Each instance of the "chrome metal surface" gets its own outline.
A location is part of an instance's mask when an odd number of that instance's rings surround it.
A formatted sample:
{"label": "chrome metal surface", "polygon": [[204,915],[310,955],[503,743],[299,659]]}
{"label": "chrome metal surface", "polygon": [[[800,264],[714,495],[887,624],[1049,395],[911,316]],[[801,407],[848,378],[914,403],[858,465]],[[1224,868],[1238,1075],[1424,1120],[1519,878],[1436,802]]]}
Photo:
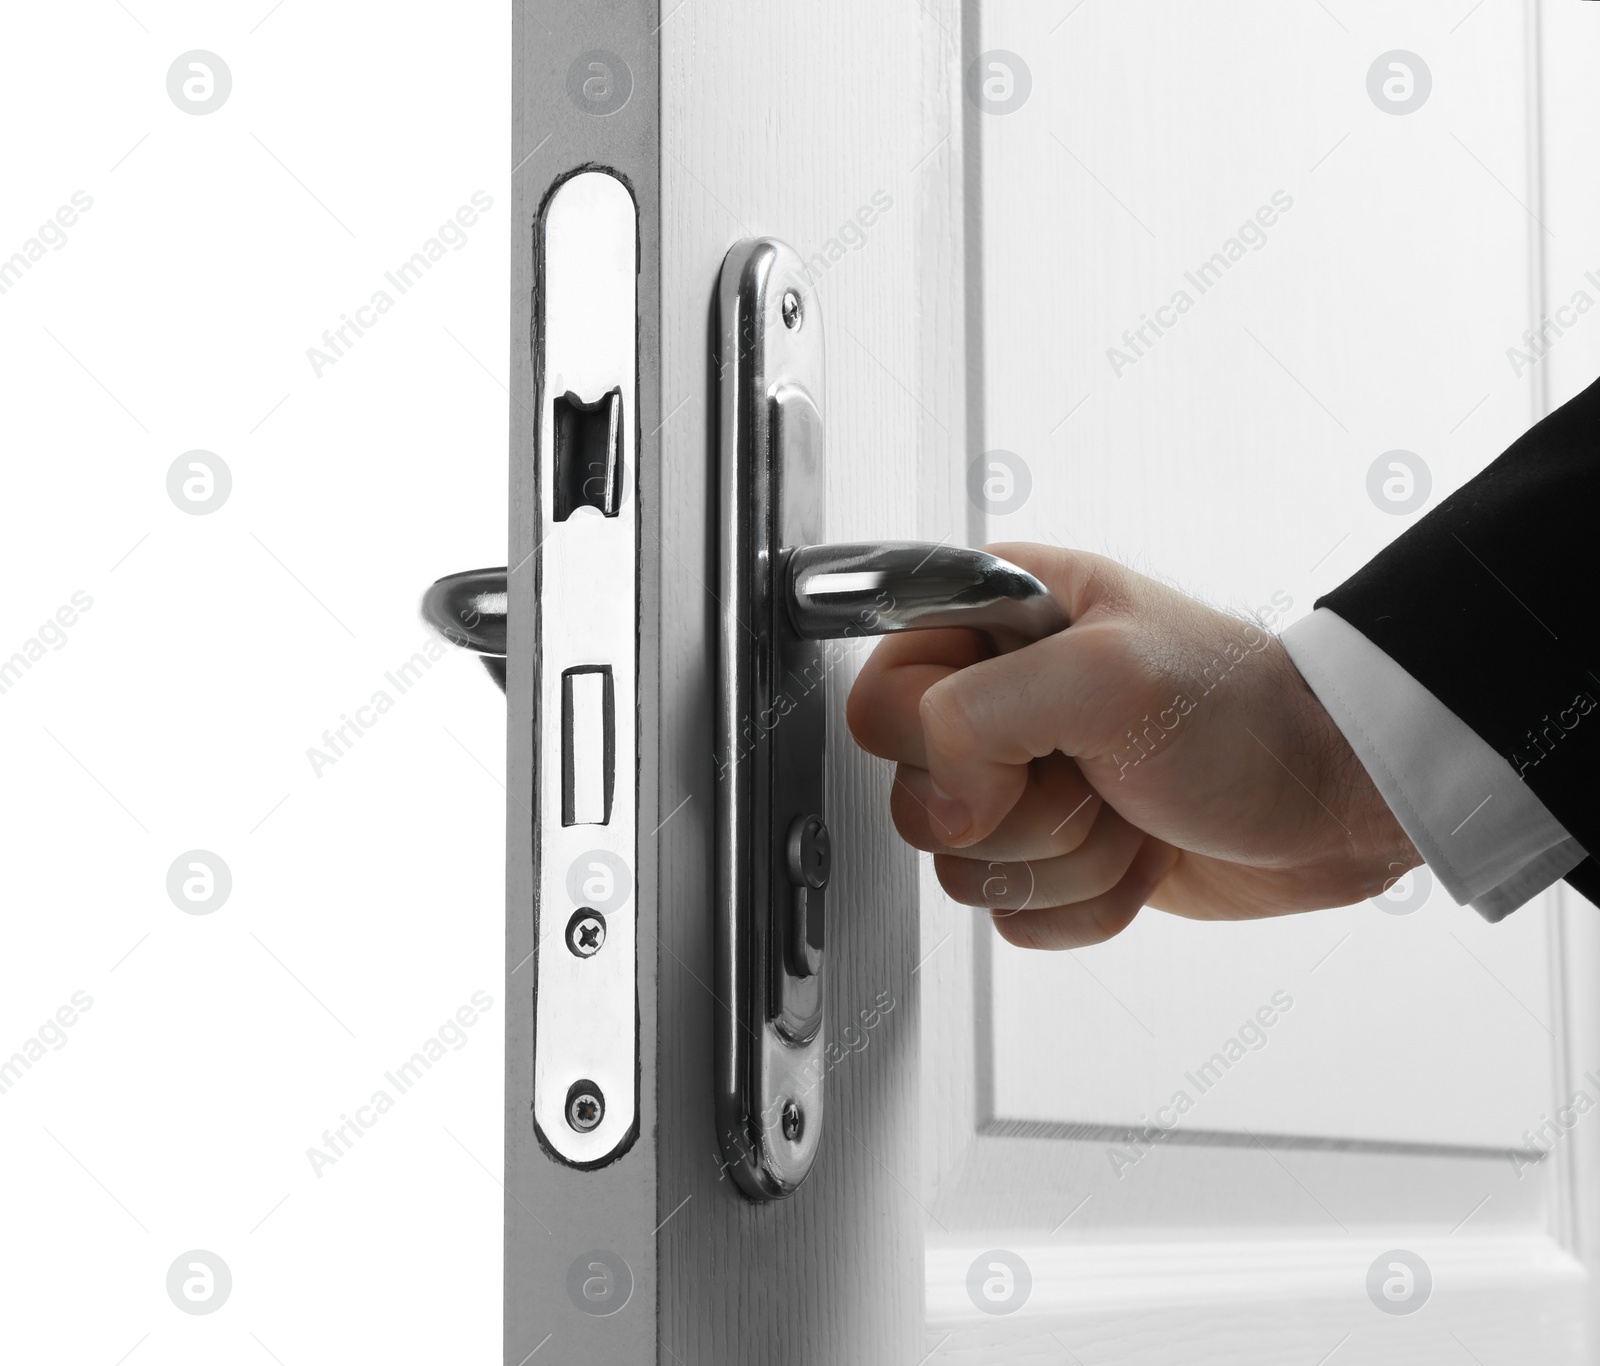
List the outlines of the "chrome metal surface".
{"label": "chrome metal surface", "polygon": [[506,623],[507,613],[507,578],[505,566],[455,573],[438,580],[427,589],[420,604],[424,619],[452,643],[479,652],[487,669],[503,691],[505,684]]}
{"label": "chrome metal surface", "polygon": [[[786,553],[785,585],[791,628],[802,638],[819,640],[958,626],[985,631],[1001,649],[1012,649],[1065,628],[1068,619],[1040,580],[1006,560],[977,550],[914,541],[801,546]],[[423,599],[424,617],[454,643],[489,655],[504,654],[505,569],[501,567],[448,576],[433,585]]]}
{"label": "chrome metal surface", "polygon": [[[780,241],[752,238],[729,251],[720,278],[718,685],[716,704],[716,1120],[726,1167],[744,1194],[759,1200],[791,1195],[811,1169],[823,1131],[824,991],[831,846],[823,808],[827,739],[824,681],[838,653],[818,644],[852,636],[957,626],[984,631],[1005,651],[1065,628],[1068,619],[1041,582],[1016,566],[978,550],[905,542],[823,545],[823,329],[800,258]],[[568,955],[535,954],[535,1120],[546,1146],[578,1166],[603,1164],[631,1140],[637,1111],[636,860],[636,422],[627,416],[634,391],[632,201],[612,177],[593,171],[567,180],[548,203],[542,225],[544,300],[540,331],[541,535],[538,551],[537,920],[540,942],[565,927]],[[449,639],[490,656],[505,653],[506,571],[453,574],[428,590],[423,612]],[[580,463],[553,478],[555,408],[605,416],[567,439]]]}
{"label": "chrome metal surface", "polygon": [[1065,629],[1068,623],[1065,613],[1039,579],[1005,560],[978,550],[911,542],[799,546],[787,555],[787,597],[792,627],[800,637],[815,640],[945,627],[968,627],[985,632],[1003,652]]}
{"label": "chrome metal surface", "polygon": [[[535,812],[535,954],[525,970],[534,995],[533,1122],[546,1149],[575,1166],[601,1166],[627,1148],[637,1129],[637,714],[638,553],[637,548],[637,217],[630,192],[616,176],[592,169],[565,179],[546,201],[536,231],[538,266],[534,357],[538,395],[539,527],[534,562],[537,607],[535,792],[519,796]],[[575,911],[594,910],[604,917],[604,947],[586,957],[569,950],[563,939]],[[557,469],[558,446],[567,468]]]}
{"label": "chrome metal surface", "polygon": [[604,1099],[592,1083],[584,1081],[575,1083],[569,1094],[566,1110],[567,1122],[574,1131],[587,1134],[596,1130],[603,1122],[605,1111]]}
{"label": "chrome metal surface", "polygon": [[[825,1031],[822,1026],[824,970],[802,978],[788,970],[785,928],[793,892],[785,843],[794,819],[822,811],[826,730],[823,685],[830,653],[795,637],[782,610],[780,548],[820,540],[823,509],[823,339],[820,314],[798,255],[772,238],[736,244],[724,261],[719,284],[719,604],[716,751],[716,1117],[725,1166],[745,1194],[758,1201],[791,1194],[811,1170],[822,1132]],[[785,1123],[785,1111],[803,1097],[807,1123]]]}
{"label": "chrome metal surface", "polygon": [[588,958],[599,952],[605,942],[605,923],[603,915],[583,907],[572,915],[568,925],[566,937],[569,949],[580,958]]}
{"label": "chrome metal surface", "polygon": [[589,666],[567,670],[562,677],[562,825],[608,825],[613,807],[615,770],[615,731],[617,723],[613,692],[613,674],[610,666]]}

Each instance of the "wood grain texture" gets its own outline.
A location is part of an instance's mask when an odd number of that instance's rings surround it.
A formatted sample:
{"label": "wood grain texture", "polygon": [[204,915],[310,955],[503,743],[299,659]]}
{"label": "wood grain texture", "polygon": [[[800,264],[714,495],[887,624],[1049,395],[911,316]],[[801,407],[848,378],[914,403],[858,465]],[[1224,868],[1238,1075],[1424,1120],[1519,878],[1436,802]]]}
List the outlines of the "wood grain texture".
{"label": "wood grain texture", "polygon": [[856,751],[843,730],[843,700],[862,651],[853,646],[831,677],[828,811],[836,860],[829,892],[828,1027],[835,1039],[883,994],[895,1004],[827,1077],[826,1135],[811,1177],[794,1198],[762,1207],[746,1203],[721,1174],[709,1082],[712,1039],[711,820],[715,770],[711,746],[713,529],[714,381],[709,331],[714,287],[724,252],[744,235],[779,235],[811,261],[827,351],[828,537],[839,540],[918,536],[924,430],[948,428],[943,394],[928,391],[925,282],[942,264],[923,255],[921,172],[938,139],[929,110],[947,99],[951,69],[930,29],[939,22],[913,5],[865,6],[828,0],[799,9],[768,1],[701,0],[670,12],[662,24],[663,218],[662,640],[662,813],[661,849],[660,1360],[690,1363],[915,1363],[922,1356],[922,1213],[917,1201],[917,895],[915,862],[889,828],[884,767]]}

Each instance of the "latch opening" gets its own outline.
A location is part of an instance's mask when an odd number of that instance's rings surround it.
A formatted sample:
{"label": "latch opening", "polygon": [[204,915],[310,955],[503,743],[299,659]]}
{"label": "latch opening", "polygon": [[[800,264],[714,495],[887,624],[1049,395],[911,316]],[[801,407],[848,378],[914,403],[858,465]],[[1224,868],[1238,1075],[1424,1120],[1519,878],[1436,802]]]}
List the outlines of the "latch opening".
{"label": "latch opening", "polygon": [[562,681],[562,825],[610,824],[615,774],[615,711],[612,669],[608,666],[586,666],[564,670]]}
{"label": "latch opening", "polygon": [[553,400],[553,461],[554,521],[566,521],[577,507],[592,507],[608,518],[618,515],[622,482],[622,394],[619,386],[593,403],[584,403],[571,391]]}

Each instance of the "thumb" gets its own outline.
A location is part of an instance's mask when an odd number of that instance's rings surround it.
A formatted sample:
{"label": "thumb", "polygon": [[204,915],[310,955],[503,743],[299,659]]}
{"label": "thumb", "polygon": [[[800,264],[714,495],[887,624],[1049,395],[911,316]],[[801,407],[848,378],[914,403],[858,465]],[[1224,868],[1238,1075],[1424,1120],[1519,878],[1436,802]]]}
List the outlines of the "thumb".
{"label": "thumb", "polygon": [[1087,552],[1023,542],[987,544],[983,549],[1012,563],[1035,576],[1050,590],[1073,624],[1095,612],[1127,607],[1151,582],[1114,560]]}

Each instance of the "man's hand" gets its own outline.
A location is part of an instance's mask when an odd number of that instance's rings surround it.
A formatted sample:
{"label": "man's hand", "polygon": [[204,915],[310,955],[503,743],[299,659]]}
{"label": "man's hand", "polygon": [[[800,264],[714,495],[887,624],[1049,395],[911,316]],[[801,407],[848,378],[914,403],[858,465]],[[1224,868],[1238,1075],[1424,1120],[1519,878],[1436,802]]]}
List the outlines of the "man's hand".
{"label": "man's hand", "polygon": [[1348,904],[1374,895],[1421,860],[1336,727],[1273,635],[1098,556],[1023,544],[988,546],[1049,586],[1073,623],[1067,631],[996,658],[979,636],[961,629],[890,636],[878,645],[854,686],[847,709],[851,732],[866,751],[898,762],[890,805],[897,830],[914,847],[933,852],[941,884],[960,903],[990,907],[1001,935],[1021,947],[1072,948],[1105,940],[1125,928],[1144,904],[1194,918],[1234,919]]}

